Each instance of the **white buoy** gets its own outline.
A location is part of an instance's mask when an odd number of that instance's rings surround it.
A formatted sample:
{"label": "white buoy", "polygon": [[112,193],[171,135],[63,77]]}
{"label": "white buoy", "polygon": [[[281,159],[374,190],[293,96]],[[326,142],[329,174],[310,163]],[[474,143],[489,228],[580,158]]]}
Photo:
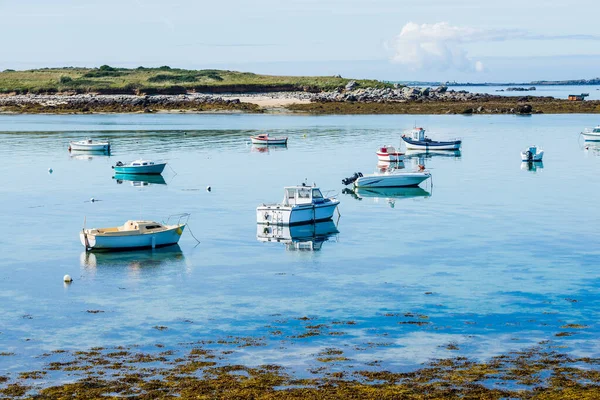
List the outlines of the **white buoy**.
{"label": "white buoy", "polygon": [[63,281],[66,283],[71,283],[73,280],[70,275],[69,276],[68,274],[63,277]]}
{"label": "white buoy", "polygon": [[52,174],[53,173],[53,169],[51,168],[49,168],[48,171],[48,173]]}
{"label": "white buoy", "polygon": [[212,186],[207,186],[206,190],[209,192],[212,190],[211,187]]}

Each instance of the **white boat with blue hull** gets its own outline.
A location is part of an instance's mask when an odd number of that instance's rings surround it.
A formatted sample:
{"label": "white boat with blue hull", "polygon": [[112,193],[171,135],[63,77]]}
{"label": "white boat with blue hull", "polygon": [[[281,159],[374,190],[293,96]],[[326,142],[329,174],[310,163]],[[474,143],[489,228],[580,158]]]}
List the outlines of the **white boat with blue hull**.
{"label": "white boat with blue hull", "polygon": [[582,132],[581,133],[585,141],[600,141],[600,125],[599,125],[592,129],[587,129]]}
{"label": "white boat with blue hull", "polygon": [[359,172],[356,173],[351,177],[343,179],[342,182],[345,185],[353,184],[354,188],[386,188],[409,187],[414,187],[431,177],[431,174],[423,168],[421,171],[408,172],[393,169],[368,175],[364,175]]}
{"label": "white boat with blue hull", "polygon": [[154,175],[158,175],[162,173],[167,163],[165,162],[156,162],[149,160],[143,160],[135,160],[129,163],[125,163],[118,161],[115,166],[112,167],[116,173],[123,174]]}
{"label": "white boat with blue hull", "polygon": [[[162,247],[177,244],[185,228],[189,214],[177,215],[179,219],[177,223],[171,225],[159,223],[154,221],[136,220],[130,220],[121,226],[104,228],[83,229],[80,233],[80,240],[83,246],[88,250],[100,250],[113,251]],[[185,218],[185,222],[181,221]]]}
{"label": "white boat with blue hull", "polygon": [[423,150],[427,151],[436,150],[459,150],[463,140],[457,139],[446,141],[435,141],[425,135],[425,130],[422,128],[415,128],[410,131],[408,135],[405,134],[401,137],[406,146],[407,150]]}
{"label": "white boat with blue hull", "polygon": [[298,186],[284,187],[284,198],[282,202],[278,204],[263,204],[257,207],[256,212],[258,224],[293,225],[311,223],[329,220],[332,218],[339,201],[333,197],[325,198],[318,187],[303,185]]}

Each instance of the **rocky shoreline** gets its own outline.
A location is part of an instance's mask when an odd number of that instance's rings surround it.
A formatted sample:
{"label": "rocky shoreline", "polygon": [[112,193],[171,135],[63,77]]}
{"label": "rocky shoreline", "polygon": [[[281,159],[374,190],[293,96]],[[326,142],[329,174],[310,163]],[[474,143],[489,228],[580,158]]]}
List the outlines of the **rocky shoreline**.
{"label": "rocky shoreline", "polygon": [[[581,113],[600,112],[600,102],[595,101],[577,102],[570,102],[549,97],[534,96],[514,97],[449,90],[446,86],[421,88],[397,86],[393,88],[361,88],[355,81],[347,83],[346,88],[325,92],[315,93],[298,91],[286,92],[277,92],[214,94],[199,93],[142,95],[122,94],[22,94],[0,95],[0,112],[23,113],[50,113],[125,112],[186,111],[195,112],[210,111],[267,112],[278,107],[293,112],[336,113],[351,113],[354,108],[358,114],[370,109],[375,113],[397,113],[468,114],[488,113],[497,114],[519,114],[577,112]],[[273,100],[270,106],[262,107],[253,103],[259,97]]]}

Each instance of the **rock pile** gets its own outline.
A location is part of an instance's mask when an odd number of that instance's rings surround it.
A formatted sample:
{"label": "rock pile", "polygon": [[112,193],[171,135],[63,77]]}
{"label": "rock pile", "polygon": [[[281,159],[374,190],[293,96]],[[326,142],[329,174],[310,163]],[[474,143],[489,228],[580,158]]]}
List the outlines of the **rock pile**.
{"label": "rock pile", "polygon": [[423,102],[432,101],[472,101],[484,99],[492,99],[501,97],[487,94],[472,93],[465,91],[453,91],[444,86],[433,88],[402,87],[392,88],[356,88],[353,85],[351,90],[338,90],[313,94],[311,100],[317,102],[396,102],[419,101]]}

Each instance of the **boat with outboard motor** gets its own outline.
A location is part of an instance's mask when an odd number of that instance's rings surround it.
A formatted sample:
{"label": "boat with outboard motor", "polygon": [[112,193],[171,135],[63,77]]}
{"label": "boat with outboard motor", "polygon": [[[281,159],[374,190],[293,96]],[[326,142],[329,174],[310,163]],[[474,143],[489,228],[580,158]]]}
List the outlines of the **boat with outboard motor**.
{"label": "boat with outboard motor", "polygon": [[583,137],[585,141],[600,141],[600,125],[599,125],[595,127],[590,129],[590,128],[586,129],[582,132],[580,133]]}
{"label": "boat with outboard motor", "polygon": [[158,222],[145,220],[130,220],[121,226],[102,228],[97,228],[87,229],[84,227],[80,233],[80,240],[83,246],[88,250],[102,250],[113,251],[135,249],[163,247],[178,243],[189,218],[190,214],[178,214],[168,218],[179,218],[175,224],[163,224]]}
{"label": "boat with outboard motor", "polygon": [[528,149],[522,152],[521,153],[521,157],[523,162],[533,162],[542,161],[544,153],[544,151],[540,149],[535,145],[533,145],[528,147]]}
{"label": "boat with outboard motor", "polygon": [[407,149],[418,150],[459,150],[463,141],[459,139],[456,139],[448,141],[435,141],[425,135],[425,129],[419,127],[415,127],[408,134],[403,134],[401,137],[405,144]]}
{"label": "boat with outboard motor", "polygon": [[133,161],[129,163],[124,163],[119,161],[112,167],[116,173],[123,174],[137,174],[158,175],[162,173],[167,163],[165,162],[156,162],[149,160],[145,160],[139,159]]}
{"label": "boat with outboard motor", "polygon": [[286,137],[272,137],[267,133],[249,137],[252,144],[267,145],[286,145],[288,138]]}
{"label": "boat with outboard motor", "polygon": [[68,151],[81,151],[102,152],[110,152],[110,142],[106,141],[107,142],[95,141],[90,138],[79,141],[73,141],[69,142]]}
{"label": "boat with outboard motor", "polygon": [[328,220],[332,218],[336,208],[340,202],[334,197],[325,197],[318,187],[304,184],[297,186],[284,187],[284,198],[281,203],[275,204],[261,204],[256,208],[257,223],[270,225],[268,224],[290,225],[319,222]]}
{"label": "boat with outboard motor", "polygon": [[376,153],[379,161],[394,162],[401,162],[404,158],[404,153],[397,151],[394,147],[390,145],[386,145],[381,147]]}
{"label": "boat with outboard motor", "polygon": [[405,187],[417,186],[431,176],[430,172],[425,170],[424,166],[419,166],[419,170],[412,172],[405,171],[394,169],[388,169],[381,172],[377,172],[373,174],[365,175],[359,172],[354,173],[354,175],[348,178],[343,179],[342,182],[345,185],[353,184],[354,188],[382,188]]}

